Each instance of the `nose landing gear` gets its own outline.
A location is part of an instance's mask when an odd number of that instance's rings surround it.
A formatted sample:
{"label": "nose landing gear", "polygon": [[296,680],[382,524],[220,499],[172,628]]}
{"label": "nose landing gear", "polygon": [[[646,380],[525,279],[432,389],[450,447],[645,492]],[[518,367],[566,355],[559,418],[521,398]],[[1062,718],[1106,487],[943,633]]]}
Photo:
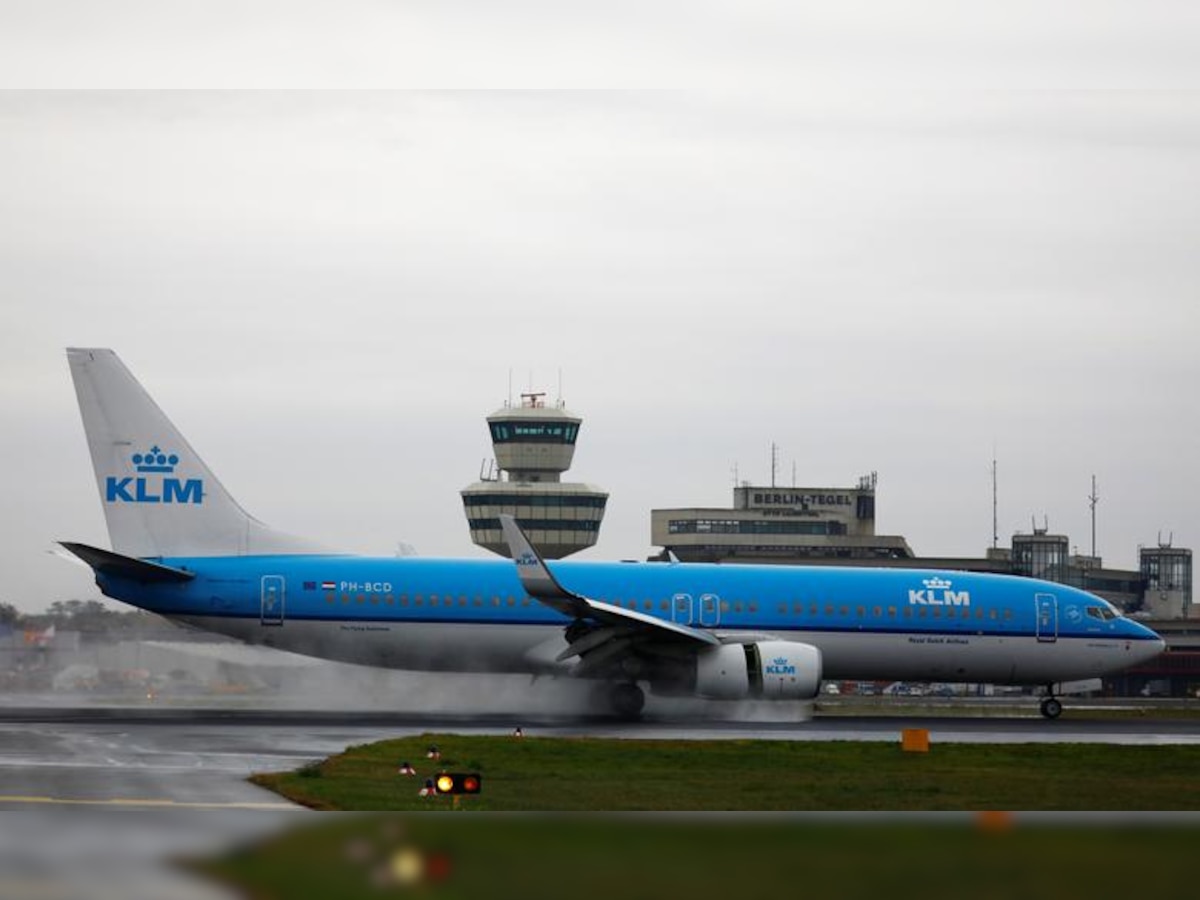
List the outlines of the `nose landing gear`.
{"label": "nose landing gear", "polygon": [[1062,714],[1062,705],[1060,701],[1052,695],[1043,699],[1040,704],[1040,711],[1042,715],[1048,719],[1056,719]]}

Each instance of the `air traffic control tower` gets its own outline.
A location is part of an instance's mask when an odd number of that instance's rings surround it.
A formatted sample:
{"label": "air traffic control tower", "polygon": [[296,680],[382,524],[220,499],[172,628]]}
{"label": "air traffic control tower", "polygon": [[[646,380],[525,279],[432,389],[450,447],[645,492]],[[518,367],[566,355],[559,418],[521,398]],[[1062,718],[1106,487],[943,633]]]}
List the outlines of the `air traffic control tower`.
{"label": "air traffic control tower", "polygon": [[495,455],[493,463],[482,468],[480,481],[460,491],[473,542],[501,556],[510,556],[498,519],[500,513],[512,514],[537,550],[548,559],[562,558],[595,544],[609,494],[589,484],[561,482],[561,476],[571,465],[581,419],[567,411],[560,401],[550,408],[544,404],[545,393],[522,393],[520,407],[508,405],[487,417]]}

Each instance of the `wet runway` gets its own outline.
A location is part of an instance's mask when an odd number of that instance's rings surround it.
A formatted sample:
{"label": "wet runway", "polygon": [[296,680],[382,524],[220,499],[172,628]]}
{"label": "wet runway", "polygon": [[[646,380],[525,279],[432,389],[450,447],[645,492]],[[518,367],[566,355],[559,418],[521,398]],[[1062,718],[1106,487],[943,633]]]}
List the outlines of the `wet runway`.
{"label": "wet runway", "polygon": [[231,843],[274,831],[287,819],[310,814],[245,781],[251,773],[290,769],[341,751],[348,745],[432,731],[506,733],[519,724],[527,735],[600,736],[643,738],[898,741],[902,727],[928,728],[933,742],[1077,742],[1133,744],[1200,743],[1200,719],[1086,719],[1086,711],[1075,711],[1054,723],[1037,717],[987,718],[821,715],[789,721],[770,720],[752,706],[738,709],[738,716],[714,720],[697,716],[652,715],[637,724],[570,715],[453,714],[155,707],[26,706],[0,708],[0,811],[25,810],[23,815],[0,814],[0,896],[45,896],[44,886],[54,884],[53,897],[210,898],[226,894],[173,868],[166,861],[177,854],[209,854]]}
{"label": "wet runway", "polygon": [[767,719],[753,707],[740,708],[740,716],[722,719],[659,715],[631,723],[600,717],[553,715],[391,713],[387,712],[145,707],[29,707],[0,707],[0,810],[46,807],[193,808],[279,811],[288,807],[274,795],[246,782],[252,773],[292,769],[340,751],[348,745],[432,731],[471,733],[506,733],[519,724],[527,735],[702,739],[848,740],[897,741],[903,728],[926,728],[933,742],[1014,743],[1200,744],[1200,719],[1140,718],[1089,718],[1081,710],[1054,722],[1035,717],[821,716],[791,721]]}

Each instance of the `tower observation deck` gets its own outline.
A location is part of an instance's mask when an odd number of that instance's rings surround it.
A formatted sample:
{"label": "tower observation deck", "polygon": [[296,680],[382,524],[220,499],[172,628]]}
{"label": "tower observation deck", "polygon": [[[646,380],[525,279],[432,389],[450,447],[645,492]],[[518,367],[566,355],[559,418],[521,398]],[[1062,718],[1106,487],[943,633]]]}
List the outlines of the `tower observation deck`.
{"label": "tower observation deck", "polygon": [[460,491],[473,542],[504,557],[510,554],[501,530],[499,514],[512,514],[538,551],[546,558],[558,559],[595,544],[609,494],[590,484],[561,482],[561,475],[570,467],[582,419],[566,410],[561,403],[546,407],[544,392],[522,394],[520,407],[508,405],[487,417],[495,456],[493,463],[481,472],[481,480]]}

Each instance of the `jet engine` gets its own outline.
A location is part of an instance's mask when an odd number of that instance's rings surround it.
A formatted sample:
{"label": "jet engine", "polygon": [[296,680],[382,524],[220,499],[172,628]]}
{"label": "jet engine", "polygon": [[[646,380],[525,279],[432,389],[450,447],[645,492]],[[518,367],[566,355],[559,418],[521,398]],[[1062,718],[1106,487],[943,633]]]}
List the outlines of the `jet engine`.
{"label": "jet engine", "polygon": [[703,650],[696,657],[695,694],[712,699],[738,699],[755,698],[777,700],[801,700],[814,698],[818,692],[822,676],[822,660],[820,650],[813,645],[784,641],[764,641],[744,644],[727,644]]}

